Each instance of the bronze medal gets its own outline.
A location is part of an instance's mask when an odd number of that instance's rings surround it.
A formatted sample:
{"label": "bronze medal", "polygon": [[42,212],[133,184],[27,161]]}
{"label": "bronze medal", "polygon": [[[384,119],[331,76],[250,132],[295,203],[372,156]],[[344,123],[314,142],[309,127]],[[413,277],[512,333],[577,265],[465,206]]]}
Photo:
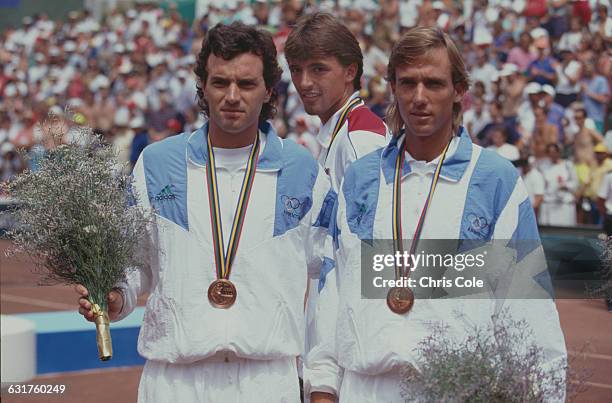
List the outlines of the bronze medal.
{"label": "bronze medal", "polygon": [[237,252],[238,246],[256,170],[259,151],[259,136],[257,132],[254,143],[251,149],[237,205],[235,211],[227,248],[225,249],[222,224],[213,148],[210,137],[207,138],[208,150],[208,156],[206,172],[211,219],[211,226],[217,279],[211,283],[208,289],[208,300],[214,308],[228,309],[235,303],[237,296],[236,286],[229,280],[233,262]]}
{"label": "bronze medal", "polygon": [[398,314],[404,314],[410,311],[414,303],[414,295],[413,291],[409,288],[405,287],[395,287],[390,289],[387,296],[387,304],[391,311]]}
{"label": "bronze medal", "polygon": [[[396,158],[393,189],[393,210],[392,230],[395,250],[401,253],[403,250],[403,244],[401,210],[401,180],[404,164],[405,155],[407,151],[407,143],[405,139],[400,148]],[[410,248],[410,255],[414,254],[421,235],[427,212],[433,196],[449,146],[452,140],[452,136],[442,153],[437,165],[424,206],[419,217]],[[404,314],[410,311],[414,304],[414,293],[409,287],[394,287],[389,290],[386,299],[389,309],[396,314]],[[408,277],[410,273],[410,267],[407,267],[405,273],[401,266],[396,266],[395,274],[397,279],[404,277]]]}
{"label": "bronze medal", "polygon": [[226,279],[217,279],[210,284],[208,291],[208,297],[210,302],[215,308],[226,309],[232,306],[236,300],[237,294],[236,288],[232,282]]}

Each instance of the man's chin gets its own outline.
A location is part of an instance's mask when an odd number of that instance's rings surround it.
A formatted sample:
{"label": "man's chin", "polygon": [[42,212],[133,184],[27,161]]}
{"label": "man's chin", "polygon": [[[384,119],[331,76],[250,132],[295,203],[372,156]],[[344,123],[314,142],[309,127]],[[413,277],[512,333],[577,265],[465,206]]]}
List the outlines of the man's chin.
{"label": "man's chin", "polygon": [[319,110],[313,105],[302,104],[304,105],[304,111],[309,115],[314,115],[318,116],[319,114]]}
{"label": "man's chin", "polygon": [[433,127],[429,126],[430,125],[425,126],[421,125],[415,126],[410,126],[406,125],[406,131],[412,135],[418,137],[428,137],[433,135],[434,133]]}

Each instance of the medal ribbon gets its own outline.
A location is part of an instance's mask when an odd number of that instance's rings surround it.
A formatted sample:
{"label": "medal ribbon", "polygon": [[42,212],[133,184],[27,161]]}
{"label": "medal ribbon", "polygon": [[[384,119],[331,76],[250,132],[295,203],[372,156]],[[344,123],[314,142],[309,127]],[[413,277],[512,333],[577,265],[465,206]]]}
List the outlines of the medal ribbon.
{"label": "medal ribbon", "polygon": [[240,193],[236,207],[227,250],[225,249],[219,201],[218,185],[217,180],[214,153],[209,134],[208,139],[208,157],[206,166],[207,174],[207,182],[211,219],[213,242],[217,275],[217,279],[229,279],[232,264],[236,254],[245,217],[250,194],[255,176],[260,144],[259,139],[259,134],[257,134],[248,159],[246,170],[243,180]]}
{"label": "medal ribbon", "polygon": [[[403,251],[402,236],[401,211],[401,179],[407,145],[406,140],[404,140],[396,160],[393,194],[393,234],[395,250],[401,252]],[[450,140],[445,147],[441,156],[437,164],[436,169],[431,182],[429,192],[417,224],[410,248],[410,254],[412,255],[416,249],[418,241],[419,241],[425,220],[425,217],[432,200],[435,189],[437,185],[444,159],[450,145]],[[403,276],[402,270],[399,264],[396,268],[396,280]]]}
{"label": "medal ribbon", "polygon": [[344,124],[347,118],[349,113],[357,106],[364,103],[360,97],[356,97],[348,103],[342,111],[340,116],[336,124],[332,133],[331,139],[327,151],[325,160],[326,160],[334,140],[341,128]]}

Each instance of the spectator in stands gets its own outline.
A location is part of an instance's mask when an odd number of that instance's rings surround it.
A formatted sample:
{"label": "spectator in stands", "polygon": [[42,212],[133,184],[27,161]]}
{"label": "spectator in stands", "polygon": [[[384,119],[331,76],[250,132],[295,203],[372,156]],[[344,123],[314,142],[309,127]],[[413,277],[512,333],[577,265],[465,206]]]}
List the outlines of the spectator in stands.
{"label": "spectator in stands", "polygon": [[601,225],[602,223],[602,217],[599,213],[597,205],[597,199],[603,178],[606,174],[612,170],[612,160],[608,156],[608,150],[603,143],[599,143],[594,147],[596,163],[591,170],[588,184],[585,195],[588,199],[590,204],[591,218],[590,223]]}
{"label": "spectator in stands", "polygon": [[527,75],[530,81],[534,81],[540,84],[547,84],[554,85],[557,79],[555,68],[557,62],[550,54],[550,43],[548,33],[542,28],[536,28],[530,33],[534,39],[534,44],[537,51],[537,58],[531,62],[527,69]]}
{"label": "spectator in stands", "polygon": [[536,166],[539,168],[546,158],[546,157],[550,157],[551,151],[549,146],[552,144],[556,145],[558,151],[560,152],[560,148],[558,144],[558,131],[555,125],[548,123],[547,119],[546,110],[542,106],[538,106],[534,109],[535,119],[535,124],[534,129],[530,137],[530,150],[536,161]]}
{"label": "spectator in stands", "polygon": [[511,63],[517,65],[521,73],[526,72],[531,63],[535,60],[537,56],[533,53],[531,51],[532,38],[529,32],[524,31],[520,35],[519,40],[519,44],[512,49],[511,50],[508,56],[507,63]]}
{"label": "spectator in stands", "polygon": [[463,113],[463,122],[469,134],[471,135],[472,139],[478,143],[477,135],[487,124],[491,122],[491,117],[489,113],[489,108],[484,108],[484,101],[479,96],[473,99],[471,107]]}
{"label": "spectator in stands", "polygon": [[518,116],[518,110],[522,102],[523,96],[523,92],[527,83],[526,78],[519,73],[519,67],[514,64],[506,63],[499,74],[500,78],[499,86],[500,90],[500,96],[502,103],[502,113],[505,125],[516,131],[518,124],[517,120]]}
{"label": "spectator in stands", "polygon": [[555,102],[565,108],[578,99],[578,95],[580,91],[580,86],[579,82],[582,74],[581,64],[575,60],[575,56],[573,52],[569,50],[560,51],[561,63],[556,66],[556,69],[558,80],[556,87],[556,93]]}
{"label": "spectator in stands", "polygon": [[487,148],[497,152],[499,154],[510,161],[515,161],[520,158],[520,154],[518,149],[515,145],[507,143],[508,136],[506,127],[502,126],[495,126],[491,131],[491,139],[492,145]]}
{"label": "spectator in stands", "polygon": [[610,99],[610,90],[608,80],[603,76],[599,74],[595,71],[595,67],[593,63],[589,62],[583,64],[584,78],[581,83],[582,94],[585,109],[588,117],[592,119],[595,123],[598,133],[604,133],[604,123],[606,107]]}
{"label": "spectator in stands", "polygon": [[544,199],[540,209],[540,217],[539,222],[543,225],[568,226],[575,226],[576,222],[576,206],[574,193],[577,189],[578,184],[574,166],[570,161],[561,158],[560,149],[559,145],[555,143],[551,143],[546,146],[546,151],[551,163],[543,165],[541,169],[545,182],[545,190]]}
{"label": "spectator in stands", "polygon": [[521,174],[529,195],[530,202],[534,209],[537,218],[539,216],[539,210],[544,198],[545,188],[545,181],[540,171],[532,167],[527,158],[522,158],[514,162],[515,164],[521,170]]}

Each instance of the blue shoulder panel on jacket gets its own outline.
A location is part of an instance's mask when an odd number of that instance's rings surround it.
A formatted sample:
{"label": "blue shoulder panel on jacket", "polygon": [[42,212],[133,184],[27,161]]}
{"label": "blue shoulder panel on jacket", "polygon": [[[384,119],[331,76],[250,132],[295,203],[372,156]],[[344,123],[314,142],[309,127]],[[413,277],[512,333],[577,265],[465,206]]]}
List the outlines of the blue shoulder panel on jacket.
{"label": "blue shoulder panel on jacket", "polygon": [[381,170],[380,164],[383,147],[368,154],[352,163],[347,170],[345,174],[342,190],[344,194],[346,203],[346,215],[348,226],[351,232],[357,235],[360,240],[369,240],[373,239],[373,229],[378,199],[380,182]]}
{"label": "blue shoulder panel on jacket", "polygon": [[335,261],[327,257],[324,257],[323,263],[320,272],[320,277],[318,285],[318,292],[320,293],[321,291],[324,287],[326,282],[326,278],[329,273],[333,270],[335,266]]}
{"label": "blue shoulder panel on jacket", "polygon": [[539,247],[541,243],[534,211],[529,198],[526,198],[519,206],[517,226],[508,245],[517,251],[517,262],[519,262],[526,256],[534,250]]}
{"label": "blue shoulder panel on jacket", "polygon": [[459,236],[460,240],[479,240],[486,241],[490,240],[494,231],[496,222],[507,203],[517,183],[518,173],[515,167],[507,160],[490,150],[483,149],[481,152],[469,182]]}
{"label": "blue shoulder panel on jacket", "polygon": [[165,218],[188,230],[187,197],[187,175],[186,150],[187,134],[183,133],[152,144],[146,147],[143,152],[144,170],[149,200],[156,213]]}
{"label": "blue shoulder panel on jacket", "polygon": [[330,221],[332,217],[334,206],[337,200],[337,194],[334,190],[330,188],[322,204],[322,206],[318,216],[314,224],[314,226],[326,228],[330,229]]}
{"label": "blue shoulder panel on jacket", "polygon": [[[293,228],[297,227],[300,221],[312,207],[312,193],[318,173],[318,163],[305,148],[291,141],[283,141],[282,146],[282,166],[278,172],[274,229],[274,236],[278,236]],[[268,141],[282,141],[275,137]]]}

